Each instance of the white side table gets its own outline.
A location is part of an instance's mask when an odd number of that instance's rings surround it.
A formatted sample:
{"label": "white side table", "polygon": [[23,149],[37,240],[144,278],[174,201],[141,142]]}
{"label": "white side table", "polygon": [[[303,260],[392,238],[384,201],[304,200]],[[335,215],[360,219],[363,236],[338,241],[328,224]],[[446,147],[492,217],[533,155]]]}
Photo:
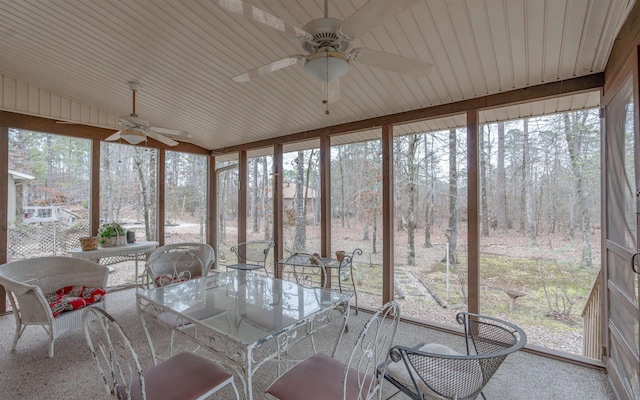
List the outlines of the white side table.
{"label": "white side table", "polygon": [[152,241],[141,241],[121,246],[105,247],[100,247],[95,250],[83,251],[80,247],[71,249],[67,251],[70,256],[94,261],[102,265],[107,266],[127,261],[135,261],[135,284],[138,285],[138,261],[146,261],[148,257],[158,246],[160,242]]}

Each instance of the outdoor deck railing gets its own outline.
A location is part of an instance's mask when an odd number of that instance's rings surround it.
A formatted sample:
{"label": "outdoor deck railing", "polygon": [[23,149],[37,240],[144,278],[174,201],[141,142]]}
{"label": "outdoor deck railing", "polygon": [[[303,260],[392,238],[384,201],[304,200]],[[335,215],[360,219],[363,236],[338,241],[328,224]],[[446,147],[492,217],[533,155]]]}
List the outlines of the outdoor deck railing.
{"label": "outdoor deck railing", "polygon": [[600,273],[598,275],[591,289],[590,294],[584,307],[582,312],[583,322],[583,355],[590,358],[600,360],[602,359],[602,349],[601,345],[602,339],[602,331],[601,327],[602,317],[602,294]]}

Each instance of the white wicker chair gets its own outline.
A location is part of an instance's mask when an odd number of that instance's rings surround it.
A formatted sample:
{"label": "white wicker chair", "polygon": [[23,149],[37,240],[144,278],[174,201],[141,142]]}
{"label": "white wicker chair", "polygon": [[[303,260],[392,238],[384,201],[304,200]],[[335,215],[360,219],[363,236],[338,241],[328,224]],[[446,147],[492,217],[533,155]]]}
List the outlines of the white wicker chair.
{"label": "white wicker chair", "polygon": [[210,245],[201,243],[179,243],[177,244],[170,244],[162,246],[153,251],[146,262],[146,273],[154,286],[163,286],[162,282],[158,282],[158,278],[167,277],[170,284],[182,278],[189,279],[199,276],[207,276],[215,260],[215,254],[214,250]]}
{"label": "white wicker chair", "polygon": [[[5,287],[12,307],[16,322],[16,329],[12,349],[15,350],[19,339],[27,326],[32,325],[40,325],[48,332],[50,348],[48,357],[54,357],[54,341],[67,331],[82,326],[82,310],[66,311],[54,318],[52,311],[46,299],[45,294],[50,294],[65,286],[82,286],[100,288],[106,288],[109,273],[108,268],[91,261],[69,257],[48,256],[15,261],[0,265],[0,284]],[[89,306],[104,309],[105,303],[104,299]]]}

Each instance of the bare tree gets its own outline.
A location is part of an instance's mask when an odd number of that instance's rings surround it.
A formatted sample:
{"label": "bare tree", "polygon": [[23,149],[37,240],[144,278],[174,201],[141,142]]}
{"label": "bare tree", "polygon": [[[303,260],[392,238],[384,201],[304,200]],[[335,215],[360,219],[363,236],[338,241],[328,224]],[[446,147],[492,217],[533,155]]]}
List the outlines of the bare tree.
{"label": "bare tree", "polygon": [[496,190],[496,219],[498,227],[498,232],[503,233],[507,233],[507,192],[506,190],[507,182],[505,178],[504,159],[504,122],[498,122],[498,164]]}
{"label": "bare tree", "polygon": [[[155,220],[152,216],[155,205],[154,197],[156,186],[156,162],[155,151],[145,152],[143,148],[135,147],[133,154],[133,160],[138,178],[138,186],[140,197],[142,215],[144,221],[146,238],[150,240],[155,239]],[[145,169],[148,169],[148,174],[146,173]]]}
{"label": "bare tree", "polygon": [[[457,201],[458,191],[457,153],[457,142],[456,129],[450,129],[449,132],[449,227],[451,230],[451,236],[449,240],[449,261],[453,264],[457,264],[458,262],[456,247],[457,247],[458,219]],[[447,262],[446,256],[440,262]]]}
{"label": "bare tree", "polygon": [[436,162],[433,150],[434,146],[434,134],[428,134],[430,141],[424,140],[424,151],[425,155],[424,159],[425,167],[425,178],[427,181],[427,194],[424,202],[425,208],[425,234],[423,247],[428,248],[433,247],[431,240],[431,233],[433,221],[435,188],[435,175],[434,171]]}
{"label": "bare tree", "polygon": [[407,265],[415,265],[415,232],[416,228],[415,217],[415,206],[417,193],[416,184],[418,165],[415,161],[415,157],[416,149],[419,143],[420,136],[415,134],[409,136],[408,148],[406,153],[408,174],[407,193],[408,198],[407,217],[407,235],[408,239],[407,250]]}
{"label": "bare tree", "polygon": [[258,200],[258,165],[259,159],[255,158],[251,160],[252,167],[251,170],[252,179],[251,198],[250,208],[249,212],[253,222],[252,231],[254,233],[258,233],[260,229],[259,223]]}
{"label": "bare tree", "polygon": [[[484,134],[485,129],[481,129],[479,136],[480,158],[480,170],[481,192],[481,235],[486,237],[489,236],[489,217],[487,193],[487,187],[488,183],[487,176],[487,154],[486,154]],[[489,135],[489,128],[487,125],[487,135]]]}
{"label": "bare tree", "polygon": [[534,204],[535,203],[533,199],[535,189],[534,185],[532,167],[530,159],[529,119],[524,119],[523,134],[523,174],[524,178],[523,183],[523,190],[525,206],[526,222],[526,230],[528,233],[530,245],[537,246],[536,239],[536,230]]}
{"label": "bare tree", "polygon": [[304,196],[304,151],[299,151],[295,162],[296,176],[296,189],[294,201],[295,205],[295,221],[296,225],[293,248],[294,251],[300,251],[305,250],[306,244],[306,217],[305,213],[306,209],[305,205],[306,199]]}
{"label": "bare tree", "polygon": [[589,268],[593,267],[590,239],[590,220],[588,210],[586,204],[586,197],[582,167],[584,160],[582,160],[582,143],[585,123],[588,113],[587,111],[564,114],[564,128],[571,165],[572,176],[581,220],[582,244],[582,265]]}

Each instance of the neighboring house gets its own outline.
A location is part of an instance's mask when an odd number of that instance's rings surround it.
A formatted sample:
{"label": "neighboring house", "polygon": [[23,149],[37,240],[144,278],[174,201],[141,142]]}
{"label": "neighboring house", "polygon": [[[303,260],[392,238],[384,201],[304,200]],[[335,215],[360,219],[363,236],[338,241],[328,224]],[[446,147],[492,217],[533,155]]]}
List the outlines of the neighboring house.
{"label": "neighboring house", "polygon": [[[293,183],[285,182],[283,185],[282,194],[283,199],[284,209],[295,209],[296,185],[297,184]],[[311,212],[314,206],[314,202],[319,200],[319,195],[314,189],[310,188],[303,187],[303,197],[306,191],[306,202],[305,200],[307,212]],[[267,199],[273,199],[271,187],[268,187],[267,192]]]}
{"label": "neighboring house", "polygon": [[[285,208],[295,208],[296,188],[296,183],[284,183],[283,188],[283,203]],[[304,197],[305,191],[307,195],[305,201],[306,205],[306,209],[308,213],[313,209],[314,203],[319,197],[314,189],[310,188],[307,189],[303,186],[302,192]]]}
{"label": "neighboring house", "polygon": [[7,221],[9,226],[14,225],[18,218],[18,211],[20,211],[20,221],[23,217],[22,213],[24,201],[24,194],[22,188],[23,183],[29,180],[34,180],[36,177],[22,173],[8,169],[8,200]]}

